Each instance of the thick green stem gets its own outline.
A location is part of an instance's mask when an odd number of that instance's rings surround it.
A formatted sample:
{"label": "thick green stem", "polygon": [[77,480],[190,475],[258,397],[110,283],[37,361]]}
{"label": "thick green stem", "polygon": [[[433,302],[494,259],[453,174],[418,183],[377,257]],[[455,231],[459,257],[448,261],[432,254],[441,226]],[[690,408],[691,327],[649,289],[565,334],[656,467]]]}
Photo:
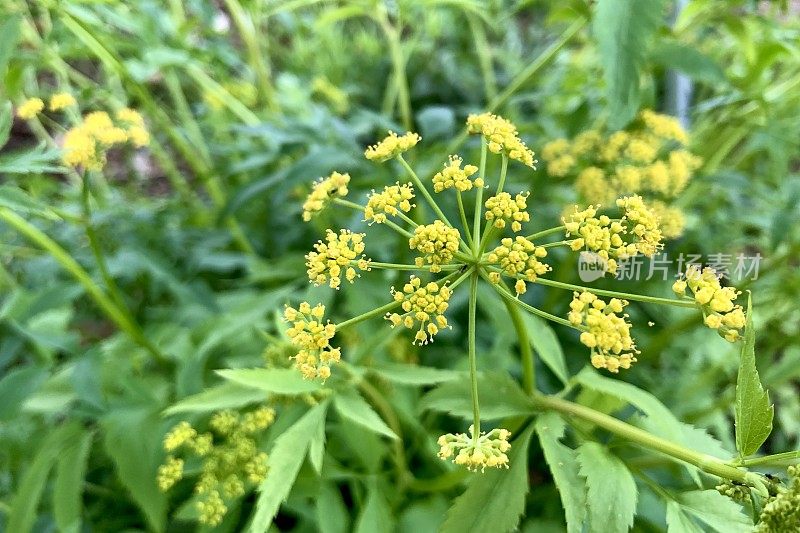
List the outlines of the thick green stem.
{"label": "thick green stem", "polygon": [[478,393],[477,366],[476,343],[476,316],[478,275],[477,271],[473,271],[470,275],[469,310],[468,311],[468,340],[469,360],[473,414],[473,431],[474,441],[476,444],[480,433],[480,413]]}
{"label": "thick green stem", "polygon": [[[479,237],[481,233],[482,201],[483,191],[483,187],[479,187],[476,194],[475,209],[473,223],[474,223],[473,230],[473,253],[475,257],[479,257]],[[481,137],[481,152],[479,170],[479,177],[482,182],[485,183],[486,164],[487,154],[487,144],[485,138]]]}
{"label": "thick green stem", "polygon": [[534,356],[523,319],[518,307],[511,300],[503,299],[517,335],[521,358],[523,388],[527,394],[531,394],[536,390],[535,375],[535,361]]}
{"label": "thick green stem", "polygon": [[157,362],[163,365],[169,365],[169,360],[144,335],[139,329],[116,304],[113,300],[109,298],[90,276],[74,259],[71,255],[52,239],[26,220],[7,208],[0,206],[0,219],[8,224],[28,239],[46,251],[68,272],[80,283],[102,311],[124,332],[135,342],[147,350]]}
{"label": "thick green stem", "polygon": [[759,475],[745,471],[730,465],[715,457],[697,452],[680,445],[664,439],[591,408],[570,401],[555,397],[536,394],[532,398],[535,404],[542,409],[555,411],[569,417],[575,417],[593,424],[606,430],[635,444],[664,454],[675,459],[689,463],[709,474],[757,487],[761,489],[766,487]]}

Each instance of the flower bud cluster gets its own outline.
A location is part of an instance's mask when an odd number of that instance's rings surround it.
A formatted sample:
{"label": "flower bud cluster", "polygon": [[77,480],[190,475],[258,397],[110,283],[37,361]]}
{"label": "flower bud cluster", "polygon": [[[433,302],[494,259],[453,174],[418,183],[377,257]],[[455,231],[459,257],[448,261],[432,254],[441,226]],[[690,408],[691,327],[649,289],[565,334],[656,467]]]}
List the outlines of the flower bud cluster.
{"label": "flower bud cluster", "polygon": [[614,373],[618,372],[620,368],[628,369],[636,359],[637,350],[630,334],[631,324],[626,321],[628,314],[621,314],[629,302],[615,298],[606,303],[590,292],[585,291],[581,293],[575,292],[571,303],[568,318],[573,325],[587,328],[580,336],[580,342],[591,349],[591,364],[597,368],[604,368]]}
{"label": "flower bud cluster", "polygon": [[673,290],[679,297],[686,297],[688,288],[694,301],[701,307],[704,315],[704,322],[708,327],[717,331],[720,336],[730,342],[735,342],[740,338],[746,323],[746,318],[743,308],[739,305],[733,304],[740,292],[732,287],[722,287],[715,271],[707,266],[701,271],[697,265],[689,265],[683,279],[677,280],[673,285]]}
{"label": "flower bud cluster", "polygon": [[369,160],[380,162],[391,159],[407,151],[416,145],[422,139],[417,133],[409,132],[401,136],[399,136],[391,130],[386,138],[374,145],[367,148],[364,155]]}
{"label": "flower bud cluster", "polygon": [[502,428],[494,429],[487,433],[483,432],[479,435],[474,435],[474,425],[469,427],[469,435],[463,433],[457,434],[447,434],[440,436],[437,442],[440,447],[438,455],[443,460],[451,459],[455,464],[462,465],[473,471],[480,469],[482,473],[487,467],[494,468],[508,467],[509,460],[507,454],[511,447],[508,440],[512,433]]}
{"label": "flower bud cluster", "polygon": [[411,276],[409,282],[404,285],[402,291],[397,291],[393,286],[391,292],[395,301],[400,302],[403,313],[387,313],[385,317],[391,324],[392,328],[401,325],[408,329],[418,328],[413,343],[424,345],[433,341],[434,336],[443,328],[448,327],[448,323],[444,314],[448,307],[452,290],[446,285],[441,285],[435,282],[430,282],[423,286],[419,277]]}
{"label": "flower bud cluster", "polygon": [[509,121],[501,117],[488,113],[472,114],[468,116],[467,123],[469,134],[480,134],[488,141],[488,149],[495,154],[505,153],[511,159],[518,161],[534,169],[537,162],[534,158],[534,154],[519,137],[516,127]]}
{"label": "flower bud cluster", "polygon": [[358,275],[356,268],[362,271],[368,271],[371,260],[362,255],[365,248],[364,238],[365,234],[352,232],[348,230],[341,230],[338,234],[328,228],[325,241],[320,240],[314,246],[314,250],[306,255],[307,272],[310,282],[317,286],[326,283],[332,288],[338,289],[341,284],[341,277],[343,273],[346,280],[352,283]]}
{"label": "flower bud cluster", "polygon": [[265,479],[267,472],[267,454],[258,450],[256,439],[275,420],[275,411],[271,408],[263,406],[242,415],[230,409],[215,413],[209,423],[212,432],[199,433],[187,422],[178,423],[164,438],[164,449],[171,453],[157,471],[157,482],[161,491],[167,491],[184,476],[184,460],[171,454],[180,450],[201,460],[200,475],[195,485],[196,505],[200,522],[214,527],[221,522],[228,510],[227,502],[244,495],[248,487],[255,487]]}
{"label": "flower bud cluster", "polygon": [[[550,270],[550,266],[538,260],[547,256],[547,250],[540,246],[536,246],[523,237],[518,236],[514,238],[505,238],[501,240],[501,244],[489,253],[486,260],[491,264],[496,264],[502,269],[504,273],[514,278],[521,276],[529,282],[534,282],[539,275],[543,275]],[[525,282],[518,278],[515,288],[518,295],[526,292]],[[494,272],[489,274],[493,282],[498,283],[500,277],[499,273]]]}
{"label": "flower bud cluster", "polygon": [[473,187],[483,188],[484,184],[483,178],[477,178],[473,181],[470,177],[478,171],[478,167],[468,164],[461,168],[463,160],[457,156],[451,155],[443,170],[435,174],[432,179],[434,191],[438,193],[446,189],[454,188],[460,192],[470,191]]}
{"label": "flower bud cluster", "polygon": [[401,185],[399,182],[394,185],[384,187],[383,192],[373,192],[369,195],[367,204],[364,212],[366,221],[370,223],[384,223],[387,219],[387,215],[392,216],[396,216],[401,212],[407,213],[416,205],[409,202],[415,197],[412,185],[408,183]]}
{"label": "flower bud cluster", "polygon": [[288,306],[284,312],[284,319],[293,325],[287,330],[287,334],[291,341],[298,349],[297,355],[294,356],[295,366],[306,379],[320,378],[324,380],[331,376],[330,365],[341,360],[341,348],[334,348],[329,344],[336,331],[336,327],[332,322],[323,323],[325,308],[321,303],[312,308],[307,302],[302,302],[297,309]]}
{"label": "flower bud cluster", "polygon": [[527,192],[518,194],[513,198],[508,192],[502,192],[489,198],[485,201],[485,217],[487,221],[492,222],[494,226],[501,229],[505,227],[507,222],[510,222],[512,231],[517,232],[522,228],[521,223],[530,221],[530,216],[527,210],[527,199],[529,195]]}
{"label": "flower bud cluster", "polygon": [[315,215],[323,210],[334,197],[345,197],[348,193],[348,186],[350,179],[349,174],[342,174],[338,172],[333,172],[332,174],[315,182],[310,193],[302,206],[303,212],[302,216],[304,221],[308,222]]}
{"label": "flower bud cluster", "polygon": [[430,265],[430,271],[435,273],[441,271],[441,265],[450,262],[458,249],[460,236],[458,230],[437,219],[432,224],[416,226],[413,236],[409,239],[409,247],[419,252],[424,256],[415,258],[415,264],[419,267]]}
{"label": "flower bud cluster", "polygon": [[788,486],[779,488],[777,495],[770,498],[761,510],[758,523],[753,531],[757,533],[779,533],[800,531],[800,466],[794,465],[787,468],[789,479]]}

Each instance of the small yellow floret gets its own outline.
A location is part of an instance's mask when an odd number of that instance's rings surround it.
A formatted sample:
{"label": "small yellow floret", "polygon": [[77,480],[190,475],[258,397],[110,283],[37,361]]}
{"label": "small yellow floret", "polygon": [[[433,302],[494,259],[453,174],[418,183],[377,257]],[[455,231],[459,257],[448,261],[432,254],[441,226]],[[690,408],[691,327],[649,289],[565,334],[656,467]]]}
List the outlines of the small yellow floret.
{"label": "small yellow floret", "polygon": [[67,92],[63,92],[52,95],[49,102],[49,109],[54,112],[59,111],[68,107],[75,106],[77,103],[73,95]]}
{"label": "small yellow floret", "polygon": [[23,102],[17,109],[17,116],[24,120],[29,120],[36,117],[44,108],[44,102],[39,98],[30,98]]}

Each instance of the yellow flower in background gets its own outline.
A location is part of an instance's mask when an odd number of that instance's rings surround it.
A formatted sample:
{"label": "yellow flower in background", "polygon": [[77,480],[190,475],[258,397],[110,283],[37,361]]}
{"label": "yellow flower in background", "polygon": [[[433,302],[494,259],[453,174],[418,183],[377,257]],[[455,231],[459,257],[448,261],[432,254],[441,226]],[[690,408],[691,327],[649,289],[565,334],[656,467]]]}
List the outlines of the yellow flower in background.
{"label": "yellow flower in background", "polygon": [[31,98],[24,101],[17,109],[17,116],[24,120],[29,120],[36,117],[44,108],[44,102],[39,98]]}
{"label": "yellow flower in background", "polygon": [[74,167],[82,167],[90,171],[101,171],[107,160],[106,153],[109,148],[130,142],[133,146],[138,147],[144,146],[149,143],[149,135],[144,126],[144,119],[135,111],[128,109],[124,109],[117,112],[115,122],[107,112],[101,111],[91,112],[83,116],[81,122],[66,132],[64,139],[62,160],[66,165]]}
{"label": "yellow flower in background", "polygon": [[49,102],[49,109],[54,112],[62,110],[66,108],[71,107],[77,105],[76,100],[72,94],[65,92],[52,95]]}

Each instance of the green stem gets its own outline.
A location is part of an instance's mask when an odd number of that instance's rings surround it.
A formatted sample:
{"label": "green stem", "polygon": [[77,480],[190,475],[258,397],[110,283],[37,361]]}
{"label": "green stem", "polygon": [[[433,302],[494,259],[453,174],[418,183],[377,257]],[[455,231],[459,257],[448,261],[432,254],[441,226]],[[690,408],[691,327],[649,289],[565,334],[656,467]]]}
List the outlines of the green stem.
{"label": "green stem", "polygon": [[[483,187],[479,187],[476,194],[475,209],[473,223],[473,233],[474,237],[473,242],[473,254],[475,257],[479,257],[479,247],[478,238],[481,234],[482,201],[483,191]],[[479,170],[479,177],[482,182],[485,183],[486,164],[487,154],[487,144],[485,138],[481,137],[481,152]]]}
{"label": "green stem", "polygon": [[695,302],[690,300],[681,300],[657,297],[599,289],[571,284],[552,280],[544,278],[538,278],[533,282],[539,284],[572,291],[586,291],[601,296],[605,296],[637,301],[687,308],[697,308]]}
{"label": "green stem", "polygon": [[0,207],[0,219],[7,223],[28,239],[46,251],[68,272],[80,283],[102,311],[124,332],[135,342],[147,350],[159,364],[168,365],[170,360],[163,354],[145,337],[136,324],[131,321],[92,279],[90,275],[76,262],[72,256],[57,243],[36,227],[6,207]]}
{"label": "green stem", "polygon": [[393,79],[396,89],[399,105],[401,120],[403,125],[406,130],[410,130],[412,126],[411,109],[409,92],[405,69],[406,69],[406,63],[403,54],[399,32],[390,22],[384,5],[380,4],[376,19],[386,37],[389,48],[393,71]]}
{"label": "green stem", "polygon": [[526,239],[530,241],[557,233],[564,232],[566,228],[563,225],[534,233],[525,237]]}
{"label": "green stem", "polygon": [[466,13],[466,17],[470,28],[470,32],[474,38],[475,46],[483,78],[486,101],[490,101],[496,97],[497,93],[497,84],[492,65],[491,48],[480,20],[473,13]]}
{"label": "green stem", "polygon": [[478,271],[473,271],[470,275],[469,310],[468,311],[468,343],[471,389],[473,412],[473,435],[475,444],[480,434],[480,411],[478,393],[477,360],[476,349],[476,317],[477,295]]}
{"label": "green stem", "polygon": [[[429,272],[429,267],[420,267],[416,265],[392,263],[376,262],[373,261],[369,263],[370,268],[401,270],[415,270]],[[450,264],[446,265],[439,265],[443,271],[452,270],[456,270],[464,266],[461,264]],[[357,266],[358,261],[350,261],[350,265]]]}
{"label": "green stem", "polygon": [[470,249],[474,246],[471,233],[469,226],[467,222],[466,215],[460,190],[456,190],[457,203],[462,226],[464,230],[466,238],[468,244]]}
{"label": "green stem", "polygon": [[765,488],[764,483],[759,475],[745,471],[730,465],[715,457],[697,452],[680,445],[654,435],[648,432],[588,407],[570,401],[554,397],[537,394],[532,397],[533,402],[540,408],[555,411],[563,415],[578,418],[591,423],[640,446],[660,452],[673,458],[693,465],[710,474],[760,488]]}
{"label": "green stem", "polygon": [[504,153],[502,154],[501,171],[500,176],[496,192],[496,195],[501,193],[503,189],[504,183],[506,179],[508,163],[508,156]]}
{"label": "green stem", "polygon": [[795,464],[800,458],[800,450],[796,450],[794,451],[786,452],[759,457],[747,458],[739,458],[729,463],[732,466],[760,466],[764,465],[771,466],[784,466],[788,464]]}
{"label": "green stem", "polygon": [[405,160],[400,153],[397,158],[409,174],[418,189],[425,198],[428,203],[440,219],[449,226],[453,227],[420,179],[416,173]]}
{"label": "green stem", "polygon": [[382,316],[391,311],[400,305],[400,302],[393,301],[389,303],[357,316],[349,319],[340,323],[336,324],[336,330],[338,331],[375,317]]}
{"label": "green stem", "polygon": [[517,334],[521,358],[523,388],[527,394],[531,394],[536,390],[535,371],[535,361],[534,356],[523,319],[518,307],[511,300],[503,299]]}
{"label": "green stem", "polygon": [[483,278],[505,299],[540,317],[579,331],[584,331],[584,329],[573,324],[565,319],[536,308],[524,302],[512,295],[502,283],[493,283],[488,278],[484,272],[480,272]]}

